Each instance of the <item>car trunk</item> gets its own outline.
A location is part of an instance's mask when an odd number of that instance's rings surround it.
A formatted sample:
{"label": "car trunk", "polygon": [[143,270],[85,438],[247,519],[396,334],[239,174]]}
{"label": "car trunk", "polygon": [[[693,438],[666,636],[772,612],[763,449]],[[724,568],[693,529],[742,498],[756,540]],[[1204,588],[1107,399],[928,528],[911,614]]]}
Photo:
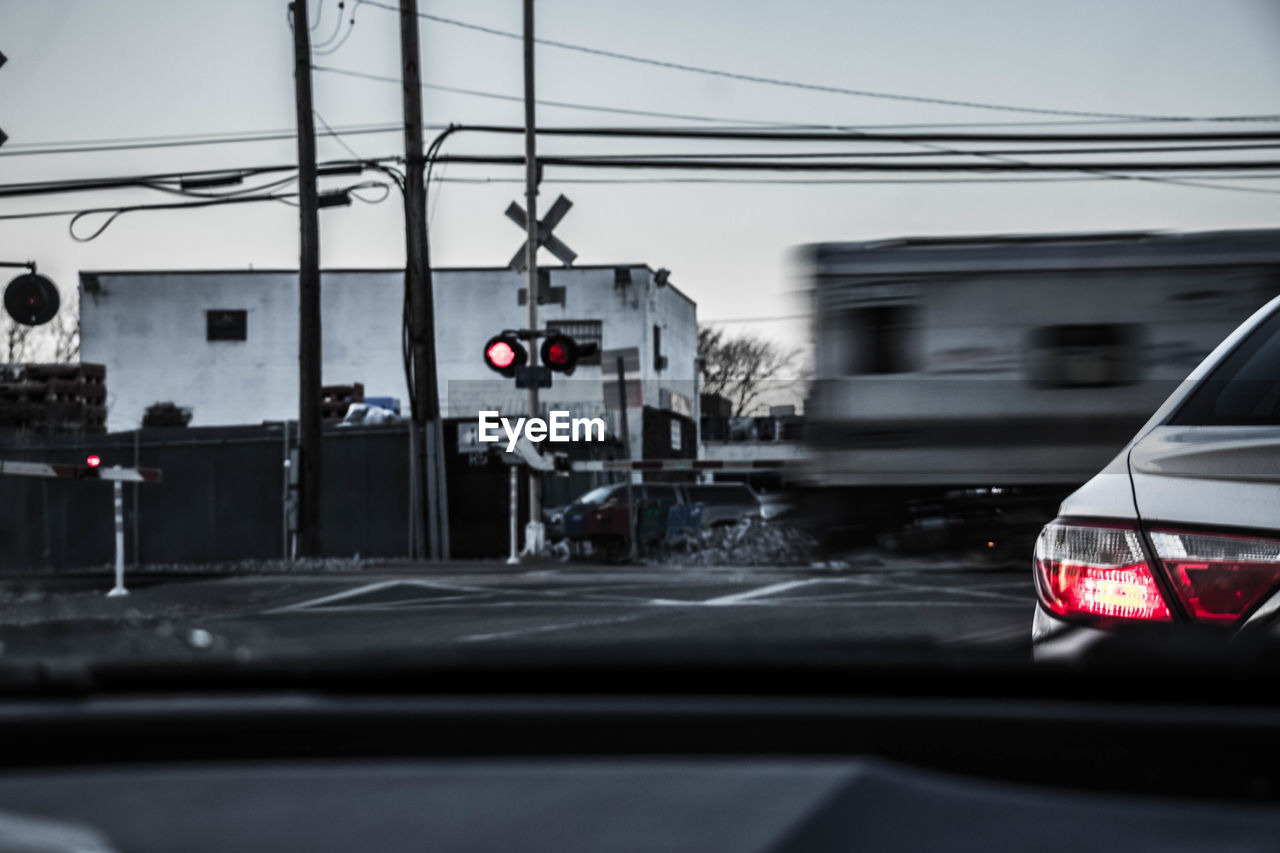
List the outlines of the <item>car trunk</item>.
{"label": "car trunk", "polygon": [[1280,531],[1280,426],[1159,426],[1142,438],[1131,450],[1129,460],[1137,509],[1144,522],[1180,523],[1195,526],[1219,526]]}

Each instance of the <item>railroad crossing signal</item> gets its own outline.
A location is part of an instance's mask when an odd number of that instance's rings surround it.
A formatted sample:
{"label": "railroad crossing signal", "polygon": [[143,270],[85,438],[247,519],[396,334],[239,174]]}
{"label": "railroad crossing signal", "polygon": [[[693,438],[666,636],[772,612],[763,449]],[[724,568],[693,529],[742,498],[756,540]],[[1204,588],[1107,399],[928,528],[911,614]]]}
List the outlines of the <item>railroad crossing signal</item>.
{"label": "railroad crossing signal", "polygon": [[[570,336],[554,332],[548,333],[541,332],[533,333],[506,330],[488,340],[484,347],[484,359],[486,366],[505,377],[516,377],[518,387],[551,387],[551,372],[572,374],[579,360],[592,355],[597,351],[599,345],[593,342],[580,343]],[[539,351],[542,364],[536,367],[528,367],[528,350],[520,338],[532,338],[545,336]]]}
{"label": "railroad crossing signal", "polygon": [[49,322],[56,314],[60,305],[60,298],[56,287],[50,279],[34,272],[34,264],[30,264],[32,271],[14,278],[5,289],[3,300],[5,310],[16,322],[30,326],[36,326]]}
{"label": "railroad crossing signal", "polygon": [[[537,225],[538,246],[547,248],[552,254],[567,266],[571,266],[578,255],[551,233],[567,213],[572,206],[572,202],[561,194]],[[505,212],[506,216],[514,222],[523,230],[527,230],[526,212],[518,203],[512,202]],[[509,268],[525,271],[525,258],[526,240],[511,260]]]}

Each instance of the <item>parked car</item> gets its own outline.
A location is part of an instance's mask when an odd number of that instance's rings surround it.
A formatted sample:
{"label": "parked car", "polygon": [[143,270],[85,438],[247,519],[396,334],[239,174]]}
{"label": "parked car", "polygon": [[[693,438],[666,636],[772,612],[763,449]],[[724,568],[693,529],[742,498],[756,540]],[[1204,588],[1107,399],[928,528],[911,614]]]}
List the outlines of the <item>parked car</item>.
{"label": "parked car", "polygon": [[689,484],[680,486],[687,502],[704,504],[703,527],[710,527],[732,525],[745,518],[763,518],[764,507],[758,495],[745,483],[713,483],[711,484]]}
{"label": "parked car", "polygon": [[1208,356],[1109,465],[1062,503],[1058,518],[1043,528],[1036,545],[1033,563],[1038,600],[1032,633],[1038,658],[1080,652],[1118,626],[1135,623],[1195,623],[1238,632],[1243,626],[1270,627],[1280,612],[1280,302],[1278,297],[1254,314]]}
{"label": "parked car", "polygon": [[[650,541],[672,531],[672,509],[676,507],[675,521],[677,528],[692,524],[702,527],[728,526],[746,518],[763,518],[762,505],[758,496],[744,483],[697,484],[645,483],[632,485],[633,498],[639,503],[640,517],[636,520],[640,541]],[[625,550],[630,537],[626,483],[598,486],[562,509],[548,511],[546,520],[554,535],[562,535],[575,547],[589,541],[595,550],[608,554]]]}

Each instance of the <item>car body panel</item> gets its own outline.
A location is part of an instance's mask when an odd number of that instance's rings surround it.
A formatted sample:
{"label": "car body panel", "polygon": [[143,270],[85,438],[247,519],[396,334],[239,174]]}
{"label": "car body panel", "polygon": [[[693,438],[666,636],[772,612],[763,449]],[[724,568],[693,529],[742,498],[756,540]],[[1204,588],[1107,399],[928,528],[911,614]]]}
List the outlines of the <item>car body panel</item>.
{"label": "car body panel", "polygon": [[[1189,397],[1250,334],[1280,310],[1279,296],[1248,318],[1194,369],[1107,467],[1062,501],[1059,517],[1114,520],[1142,525],[1184,525],[1192,529],[1235,529],[1280,534],[1280,426],[1199,426],[1170,424]],[[1106,632],[1057,618],[1037,602],[1033,617],[1032,634],[1036,660],[1076,657]],[[1256,610],[1249,622],[1269,619],[1280,612],[1280,591],[1276,591]]]}
{"label": "car body panel", "polygon": [[1130,457],[1134,492],[1141,517],[1147,521],[1188,524],[1211,527],[1280,528],[1280,427],[1180,427],[1164,426],[1156,428],[1134,447]]}

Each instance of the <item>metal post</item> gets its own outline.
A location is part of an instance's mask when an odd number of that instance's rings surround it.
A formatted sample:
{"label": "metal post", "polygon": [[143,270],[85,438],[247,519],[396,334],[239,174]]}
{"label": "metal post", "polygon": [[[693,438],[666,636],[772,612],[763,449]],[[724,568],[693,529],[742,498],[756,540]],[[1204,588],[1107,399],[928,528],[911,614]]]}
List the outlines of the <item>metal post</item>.
{"label": "metal post", "polygon": [[413,376],[413,420],[419,428],[418,437],[423,441],[416,456],[418,471],[418,513],[425,517],[426,556],[436,561],[444,556],[442,526],[447,527],[447,507],[440,484],[443,479],[438,393],[434,339],[434,311],[426,205],[425,164],[422,130],[422,97],[417,0],[400,0],[400,24],[402,72],[402,104],[406,167],[404,196],[406,237],[406,287],[409,297],[409,322]]}
{"label": "metal post", "polygon": [[320,553],[321,445],[322,438],[321,423],[321,324],[317,174],[311,79],[311,58],[306,0],[295,0],[291,4],[294,41],[296,114],[298,149],[298,204],[300,216],[299,313],[299,497],[297,549],[303,556],[316,556]]}
{"label": "metal post", "polygon": [[[619,409],[620,435],[624,448],[626,460],[632,460],[631,448],[629,438],[629,427],[627,419],[627,400],[624,358],[620,356],[616,359],[616,364],[619,394]],[[637,535],[636,522],[637,508],[633,499],[633,472],[626,471],[626,488],[629,530],[629,557],[633,562],[637,556]]]}
{"label": "metal post", "polygon": [[417,509],[421,473],[417,461],[418,450],[416,425],[412,419],[408,422],[408,514],[408,558],[418,560],[421,556],[419,545],[419,530],[423,519]]}
{"label": "metal post", "polygon": [[509,514],[509,539],[510,545],[509,556],[506,562],[510,565],[518,564],[520,560],[518,552],[518,466],[510,464]]}
{"label": "metal post", "polygon": [[[526,236],[525,258],[526,262],[527,328],[531,331],[537,330],[537,300],[538,292],[537,245],[538,225],[537,202],[537,177],[534,68],[534,21],[533,0],[523,0],[523,45],[526,194]],[[531,469],[529,473],[529,525],[531,536],[527,536],[526,548],[531,552],[541,545],[541,478]],[[529,418],[540,416],[539,390],[532,386],[529,390]],[[538,346],[535,338],[530,340],[528,364],[533,368],[538,365]]]}
{"label": "metal post", "polygon": [[[140,484],[131,484],[132,510],[132,536],[134,544],[132,564],[136,569],[140,564],[141,547],[140,538],[140,499],[139,492]],[[140,429],[134,429],[134,469],[141,468],[140,447]]]}
{"label": "metal post", "polygon": [[[124,562],[125,558],[123,504],[123,486],[121,480],[114,480],[113,485],[115,544],[115,586],[107,593],[108,597],[116,597],[129,595],[124,585]],[[120,466],[116,465],[114,469],[119,470]]]}
{"label": "metal post", "polygon": [[290,463],[289,430],[289,423],[286,419],[282,424],[282,438],[283,444],[282,451],[282,558],[287,560],[289,556],[289,513],[290,491],[289,473]]}
{"label": "metal post", "polygon": [[436,439],[433,444],[435,455],[435,468],[437,480],[436,497],[439,510],[439,557],[443,560],[449,560],[451,556],[448,504],[447,470],[444,453],[444,425],[442,420],[436,420]]}

